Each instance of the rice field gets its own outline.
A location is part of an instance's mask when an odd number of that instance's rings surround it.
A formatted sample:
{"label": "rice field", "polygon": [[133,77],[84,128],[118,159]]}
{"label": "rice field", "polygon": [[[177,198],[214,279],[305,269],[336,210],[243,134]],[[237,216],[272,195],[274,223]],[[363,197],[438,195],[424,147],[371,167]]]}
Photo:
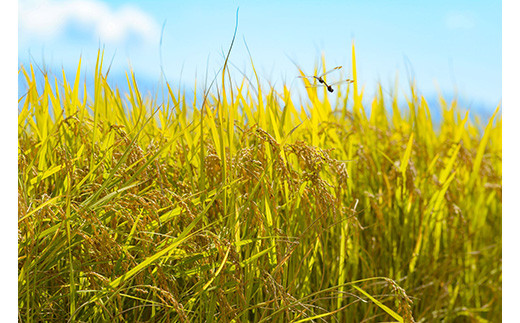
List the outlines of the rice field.
{"label": "rice field", "polygon": [[[402,106],[396,89],[390,98],[384,98],[382,87],[373,98],[366,98],[357,80],[354,46],[351,69],[353,82],[328,93],[327,88],[305,87],[303,104],[286,85],[281,92],[261,85],[260,79],[231,80],[226,63],[215,81],[189,103],[184,93],[166,83],[167,99],[163,102],[157,94],[143,96],[130,70],[126,87],[110,87],[102,53],[98,55],[94,78],[94,92],[87,91],[80,59],[74,79],[43,74],[42,86],[33,66],[20,66],[29,91],[19,99],[18,132],[18,309],[20,322],[471,322],[501,322],[502,313],[502,120],[499,103],[491,118],[483,120],[452,101],[437,98],[442,110],[440,121],[434,123],[428,103],[413,84],[405,94],[406,104]],[[314,81],[302,78],[303,86]]]}

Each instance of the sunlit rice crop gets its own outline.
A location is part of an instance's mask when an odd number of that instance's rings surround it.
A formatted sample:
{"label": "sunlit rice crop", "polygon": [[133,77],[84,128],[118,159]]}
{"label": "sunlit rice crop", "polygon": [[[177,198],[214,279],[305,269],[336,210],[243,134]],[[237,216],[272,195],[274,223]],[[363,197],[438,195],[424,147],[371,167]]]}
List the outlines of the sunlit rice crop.
{"label": "sunlit rice crop", "polygon": [[40,88],[32,66],[20,68],[29,89],[19,100],[18,138],[19,316],[22,322],[58,321],[255,322],[323,321],[358,322],[366,321],[433,322],[440,321],[497,322],[501,320],[501,194],[502,160],[501,115],[498,107],[490,119],[481,124],[477,116],[462,112],[456,101],[449,103],[439,96],[442,115],[437,127],[432,120],[428,102],[411,86],[406,105],[399,107],[397,93],[387,100],[381,88],[368,108],[357,80],[353,47],[352,83],[330,93],[324,88],[307,87],[303,105],[296,104],[287,86],[281,91],[261,86],[257,79],[231,83],[224,77],[189,106],[183,93],[167,84],[168,98],[162,105],[154,96],[142,97],[132,72],[128,74],[128,87],[124,92],[108,85],[101,54],[96,63],[93,94],[80,82],[81,60],[73,84],[63,74],[61,82],[47,74]]}

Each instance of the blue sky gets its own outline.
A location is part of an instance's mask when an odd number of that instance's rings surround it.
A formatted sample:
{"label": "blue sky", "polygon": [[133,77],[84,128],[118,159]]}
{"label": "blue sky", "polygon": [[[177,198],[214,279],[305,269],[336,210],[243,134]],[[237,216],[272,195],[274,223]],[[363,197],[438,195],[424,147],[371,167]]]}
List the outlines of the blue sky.
{"label": "blue sky", "polygon": [[239,77],[238,69],[251,76],[252,71],[245,43],[249,49],[258,72],[263,80],[279,85],[285,82],[294,88],[302,87],[293,61],[310,73],[323,53],[328,67],[343,65],[346,77],[351,73],[351,43],[355,41],[358,66],[358,82],[365,86],[367,96],[372,96],[379,81],[385,89],[390,90],[398,71],[401,89],[407,88],[409,74],[413,73],[422,94],[433,99],[439,88],[447,97],[456,92],[463,102],[492,111],[501,100],[501,47],[501,1],[283,1],[177,1],[155,1],[45,0],[41,1],[21,0],[19,4],[18,27],[18,63],[26,65],[31,61],[47,67],[55,74],[60,74],[62,66],[72,78],[81,54],[88,72],[93,70],[98,47],[104,46],[106,60],[114,58],[111,72],[114,82],[119,83],[131,64],[142,90],[154,92],[160,78],[159,42],[163,23],[165,24],[161,50],[163,67],[169,83],[192,91],[196,76],[200,85],[208,67],[209,77],[214,75],[223,62],[222,52],[227,51],[234,31],[236,10],[239,6],[239,23],[236,42],[231,55],[231,62],[236,66],[235,75]]}

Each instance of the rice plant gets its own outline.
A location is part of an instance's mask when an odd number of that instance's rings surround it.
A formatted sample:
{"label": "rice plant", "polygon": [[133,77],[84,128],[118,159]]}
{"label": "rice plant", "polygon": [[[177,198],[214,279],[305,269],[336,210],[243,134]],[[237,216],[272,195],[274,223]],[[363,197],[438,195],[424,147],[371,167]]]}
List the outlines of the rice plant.
{"label": "rice plant", "polygon": [[185,94],[166,83],[169,98],[161,103],[156,96],[142,96],[132,71],[128,73],[126,90],[109,86],[101,52],[95,69],[93,94],[81,80],[81,59],[74,81],[45,74],[43,87],[38,85],[33,66],[19,68],[29,89],[19,100],[18,138],[19,320],[25,322],[148,322],[438,322],[496,322],[501,320],[501,215],[502,141],[500,106],[488,121],[462,112],[456,101],[448,102],[439,96],[443,116],[437,125],[432,119],[428,103],[413,85],[406,96],[407,106],[399,106],[397,92],[387,101],[381,87],[368,108],[356,76],[355,51],[352,47],[352,84],[341,86],[330,94],[325,87],[306,87],[304,104],[297,104],[287,85],[281,92],[245,78],[238,83],[230,82],[225,67],[221,79],[198,100],[188,104]]}

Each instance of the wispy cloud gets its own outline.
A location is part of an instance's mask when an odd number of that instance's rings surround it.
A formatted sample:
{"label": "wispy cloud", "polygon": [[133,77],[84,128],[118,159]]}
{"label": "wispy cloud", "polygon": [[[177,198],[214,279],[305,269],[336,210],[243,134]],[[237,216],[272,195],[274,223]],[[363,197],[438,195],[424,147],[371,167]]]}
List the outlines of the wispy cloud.
{"label": "wispy cloud", "polygon": [[445,15],[445,25],[448,29],[455,30],[459,29],[468,30],[473,29],[476,25],[475,18],[473,14],[469,13],[459,12],[451,12]]}
{"label": "wispy cloud", "polygon": [[20,37],[33,38],[49,40],[61,37],[65,34],[68,28],[78,28],[90,35],[94,39],[106,43],[121,43],[138,38],[145,41],[157,42],[160,34],[160,27],[152,17],[135,6],[126,5],[116,9],[112,9],[107,4],[97,0],[75,0],[67,1],[45,0],[20,0],[19,5],[19,27]]}

